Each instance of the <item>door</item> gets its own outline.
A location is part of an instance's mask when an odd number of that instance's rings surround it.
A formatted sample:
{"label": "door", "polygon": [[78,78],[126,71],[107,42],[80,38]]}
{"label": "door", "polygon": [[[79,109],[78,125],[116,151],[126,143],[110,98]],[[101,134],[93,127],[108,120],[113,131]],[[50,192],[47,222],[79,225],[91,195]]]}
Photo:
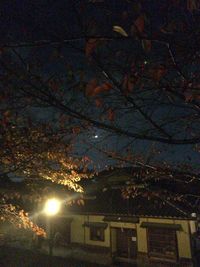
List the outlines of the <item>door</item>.
{"label": "door", "polygon": [[70,244],[71,240],[71,224],[68,219],[64,218],[56,218],[54,221],[54,234],[56,243],[60,245],[65,245]]}
{"label": "door", "polygon": [[137,255],[137,249],[136,234],[136,230],[134,229],[119,228],[117,229],[116,230],[116,248],[117,255],[118,257],[134,259]]}

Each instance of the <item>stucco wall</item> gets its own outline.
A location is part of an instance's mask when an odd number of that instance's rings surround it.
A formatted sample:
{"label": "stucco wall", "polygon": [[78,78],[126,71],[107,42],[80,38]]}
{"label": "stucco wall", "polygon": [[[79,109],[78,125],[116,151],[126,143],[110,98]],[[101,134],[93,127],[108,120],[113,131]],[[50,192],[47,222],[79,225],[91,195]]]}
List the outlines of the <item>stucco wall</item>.
{"label": "stucco wall", "polygon": [[71,242],[73,243],[77,243],[84,244],[85,236],[84,229],[83,225],[86,219],[86,216],[82,215],[74,215],[72,216],[71,216],[73,220],[72,219],[71,226]]}
{"label": "stucco wall", "polygon": [[[129,228],[136,229],[137,233],[137,244],[138,252],[146,253],[148,252],[147,241],[147,232],[146,228],[140,227],[142,222],[168,223],[173,224],[181,224],[183,231],[176,231],[177,235],[178,252],[180,258],[186,258],[190,259],[192,257],[191,252],[190,242],[189,227],[189,222],[182,220],[165,219],[151,218],[140,218],[140,223],[136,224],[129,223],[115,222],[108,222],[108,226],[105,230],[105,237],[104,241],[96,241],[90,240],[90,231],[89,227],[83,227],[84,222],[103,222],[104,216],[90,215],[74,215],[70,217],[74,218],[73,219],[71,225],[71,242],[74,242],[83,244],[100,246],[105,247],[112,247],[112,250],[115,250],[114,240],[110,240],[111,236],[111,229],[116,227],[123,228]],[[113,238],[115,238],[113,235],[112,233]]]}
{"label": "stucco wall", "polygon": [[73,243],[77,243],[89,245],[93,245],[105,247],[110,247],[110,232],[109,225],[105,230],[105,236],[104,241],[96,241],[90,240],[90,231],[89,227],[85,227],[82,225],[86,222],[103,222],[103,220],[104,216],[98,216],[78,215],[73,215],[71,216],[73,219],[71,225],[71,242]]}
{"label": "stucco wall", "polygon": [[[182,229],[184,230],[180,231],[177,231],[177,240],[179,253],[179,257],[188,258],[192,258],[190,242],[189,227],[189,222],[185,221],[181,221]],[[179,221],[175,221],[176,224],[180,223]]]}
{"label": "stucco wall", "polygon": [[137,224],[137,244],[138,252],[147,253],[147,239],[146,230],[145,228],[141,228],[139,224]]}
{"label": "stucco wall", "polygon": [[136,224],[130,223],[116,222],[110,222],[110,226],[112,227],[123,228],[133,228],[131,229],[135,228],[134,229],[136,228]]}
{"label": "stucco wall", "polygon": [[116,234],[116,230],[113,228],[111,228],[111,245],[112,253],[116,252],[117,248],[116,241],[117,243],[116,239],[117,241],[116,237],[117,238]]}

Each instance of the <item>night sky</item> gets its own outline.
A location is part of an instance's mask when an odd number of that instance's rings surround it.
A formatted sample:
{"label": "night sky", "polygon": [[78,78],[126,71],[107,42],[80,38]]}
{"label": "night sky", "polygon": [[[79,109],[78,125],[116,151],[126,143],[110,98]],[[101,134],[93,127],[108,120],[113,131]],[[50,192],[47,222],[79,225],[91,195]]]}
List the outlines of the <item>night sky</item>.
{"label": "night sky", "polygon": [[[15,1],[1,1],[0,5],[1,9],[0,24],[0,37],[1,43],[6,44],[46,40],[55,41],[61,41],[67,38],[78,38],[82,36],[81,28],[77,11],[81,8],[81,4],[87,3],[87,10],[81,13],[82,19],[85,16],[95,19],[102,35],[107,35],[111,30],[113,25],[121,25],[125,30],[129,28],[132,20],[138,14],[128,8],[127,1],[112,0],[106,1],[83,1],[50,1],[45,0],[41,1],[27,1],[17,0]],[[179,146],[158,144],[146,141],[135,141],[132,145],[134,153],[143,153],[145,157],[149,157],[149,149],[153,147],[159,149],[162,153],[151,160],[168,161],[173,163],[180,162],[187,162],[197,167],[200,162],[199,153],[195,152],[193,146],[189,145],[181,145]],[[191,14],[186,10],[184,0],[182,7],[177,8],[168,6],[169,1],[161,1],[144,1],[143,9],[151,19],[151,25],[150,29],[155,35],[162,24],[174,17],[182,16],[188,24],[192,23]],[[120,151],[120,149],[130,142],[129,138],[112,136],[104,141],[104,139],[107,134],[104,130],[94,128],[94,130],[85,134],[90,143],[95,145],[100,142],[101,146],[111,150],[114,149]],[[70,64],[74,64],[81,69],[87,68],[85,60],[77,53],[73,52],[67,47],[64,52]],[[51,109],[41,110],[38,108],[36,118],[42,121],[51,120],[56,122],[58,114]],[[101,168],[105,165],[113,164],[112,159],[110,163],[98,151],[92,149],[88,152],[97,165]],[[43,69],[43,77],[47,76],[51,72],[62,73],[63,70],[59,63],[54,62],[54,64]],[[78,143],[76,146],[78,155],[85,149],[85,145],[81,142],[82,136],[78,138]],[[42,50],[42,60],[45,61],[48,56],[49,51],[49,47],[45,46]],[[133,13],[131,19],[123,20],[121,15],[122,11]],[[20,51],[24,56],[29,56],[29,52],[22,47]],[[77,40],[78,47],[85,40]],[[124,123],[129,125],[129,120]],[[30,114],[36,113],[31,110]]]}

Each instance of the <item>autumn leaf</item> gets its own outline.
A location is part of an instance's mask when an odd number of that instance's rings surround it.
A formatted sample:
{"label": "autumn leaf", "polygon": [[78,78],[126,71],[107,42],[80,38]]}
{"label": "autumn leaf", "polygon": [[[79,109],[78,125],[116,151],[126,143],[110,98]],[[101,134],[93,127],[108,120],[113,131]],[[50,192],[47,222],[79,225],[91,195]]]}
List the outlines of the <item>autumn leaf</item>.
{"label": "autumn leaf", "polygon": [[128,37],[128,35],[124,29],[122,27],[118,26],[113,26],[113,31],[114,31],[120,34],[125,37]]}
{"label": "autumn leaf", "polygon": [[132,92],[134,87],[138,80],[138,79],[139,78],[134,75],[126,74],[124,77],[124,78],[123,82],[122,87],[124,90],[126,94]]}
{"label": "autumn leaf", "polygon": [[135,21],[134,24],[137,29],[137,30],[139,33],[143,33],[144,32],[145,22],[144,15],[140,15]]}
{"label": "autumn leaf", "polygon": [[152,47],[152,43],[151,40],[148,40],[144,39],[146,40],[142,40],[142,46],[145,52],[149,52],[150,51]]}
{"label": "autumn leaf", "polygon": [[95,96],[103,92],[106,92],[110,90],[111,88],[112,90],[112,84],[111,84],[108,82],[106,82],[102,84],[97,86],[97,82],[96,79],[91,80],[87,85],[86,88],[86,96]]}
{"label": "autumn leaf", "polygon": [[161,65],[156,67],[155,67],[150,70],[149,73],[152,79],[158,82],[158,80],[159,82],[161,78],[166,74],[167,70],[165,66]]}
{"label": "autumn leaf", "polygon": [[91,95],[91,96],[95,96],[101,93],[109,91],[111,88],[112,90],[112,85],[110,83],[106,82],[100,85],[95,88],[94,89]]}
{"label": "autumn leaf", "polygon": [[2,124],[5,128],[6,127],[10,119],[11,114],[9,110],[7,111],[6,111],[3,113]]}
{"label": "autumn leaf", "polygon": [[59,124],[61,128],[65,126],[65,124],[68,119],[66,115],[65,114],[61,114],[59,118]]}
{"label": "autumn leaf", "polygon": [[200,98],[200,93],[196,93],[191,91],[193,90],[190,91],[188,90],[184,92],[185,100],[186,102],[190,102],[194,100],[199,100]]}
{"label": "autumn leaf", "polygon": [[102,107],[103,103],[103,100],[101,98],[97,98],[95,101],[96,107]]}
{"label": "autumn leaf", "polygon": [[184,93],[185,99],[186,102],[191,102],[193,100],[193,96],[192,92],[186,92]]}
{"label": "autumn leaf", "polygon": [[165,34],[171,34],[175,31],[177,30],[177,24],[175,20],[170,21],[167,25],[164,25],[164,26],[160,28],[160,31]]}
{"label": "autumn leaf", "polygon": [[83,199],[79,199],[78,201],[77,199],[77,204],[80,206],[84,206],[84,200]]}
{"label": "autumn leaf", "polygon": [[124,77],[123,83],[122,86],[125,91],[127,91],[128,89],[129,92],[132,91],[132,84],[129,83],[129,79],[127,73]]}
{"label": "autumn leaf", "polygon": [[87,57],[90,57],[92,55],[96,48],[99,42],[99,40],[94,38],[89,38],[91,39],[87,40],[85,48],[85,53]]}
{"label": "autumn leaf", "polygon": [[2,161],[2,163],[6,164],[10,164],[11,162],[12,161],[8,158],[4,158],[0,161]]}
{"label": "autumn leaf", "polygon": [[199,6],[199,1],[197,0],[187,0],[187,7],[188,11],[192,12],[198,10]]}
{"label": "autumn leaf", "polygon": [[73,134],[77,134],[80,133],[81,129],[81,128],[77,126],[78,127],[74,127],[72,130]]}
{"label": "autumn leaf", "polygon": [[112,84],[108,82],[106,82],[101,85],[102,91],[102,92],[105,91],[103,92],[108,91],[111,89],[112,89]]}
{"label": "autumn leaf", "polygon": [[9,110],[8,110],[4,112],[3,115],[3,116],[7,118],[10,117],[11,114]]}
{"label": "autumn leaf", "polygon": [[53,90],[51,91],[58,92],[60,88],[60,84],[56,81],[55,80],[51,80],[50,82],[49,80],[49,87]]}
{"label": "autumn leaf", "polygon": [[106,82],[96,87],[93,92],[93,96],[95,96],[101,93],[109,91],[111,88],[112,90],[112,85],[110,83]]}
{"label": "autumn leaf", "polygon": [[86,96],[93,96],[93,93],[98,84],[96,79],[91,79],[93,80],[90,80],[86,86]]}
{"label": "autumn leaf", "polygon": [[91,162],[91,160],[88,156],[84,156],[82,160],[85,162]]}
{"label": "autumn leaf", "polygon": [[108,111],[108,118],[110,121],[114,121],[115,117],[115,113],[113,109],[111,107]]}

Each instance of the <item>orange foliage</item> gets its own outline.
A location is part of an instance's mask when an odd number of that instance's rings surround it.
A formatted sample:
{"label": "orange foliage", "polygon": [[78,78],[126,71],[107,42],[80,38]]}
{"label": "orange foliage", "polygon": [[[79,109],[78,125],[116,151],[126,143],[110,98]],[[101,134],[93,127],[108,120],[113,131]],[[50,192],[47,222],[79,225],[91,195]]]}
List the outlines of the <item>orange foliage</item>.
{"label": "orange foliage", "polygon": [[139,33],[143,33],[144,31],[145,24],[144,15],[140,15],[135,21],[134,24],[136,27]]}
{"label": "orange foliage", "polygon": [[95,101],[96,107],[102,107],[103,103],[103,100],[101,98],[97,98]]}
{"label": "orange foliage", "polygon": [[86,96],[95,96],[101,93],[106,92],[112,89],[112,84],[111,84],[108,82],[104,82],[103,84],[99,85],[98,84],[96,79],[91,79],[93,80],[89,81],[86,87]]}
{"label": "orange foliage", "polygon": [[198,9],[200,5],[199,1],[197,0],[187,0],[187,9],[191,12],[198,10]]}
{"label": "orange foliage", "polygon": [[72,130],[73,134],[79,134],[81,130],[81,128],[77,126],[78,127],[74,127]]}
{"label": "orange foliage", "polygon": [[108,111],[108,118],[110,121],[114,121],[115,117],[115,113],[113,109],[110,108]]}
{"label": "orange foliage", "polygon": [[158,82],[158,80],[159,82],[161,78],[166,74],[167,70],[165,66],[161,65],[153,68],[149,71],[150,75],[153,80]]}
{"label": "orange foliage", "polygon": [[29,229],[33,231],[36,235],[41,236],[46,236],[46,234],[44,230],[32,222],[29,218],[27,212],[26,214],[24,210],[17,210],[17,208],[11,204],[1,204],[0,207],[0,220],[4,221],[8,221],[13,224],[17,227],[20,228]]}
{"label": "orange foliage", "polygon": [[143,40],[142,41],[142,45],[145,52],[147,52],[151,51],[152,45],[152,44],[151,40],[145,40],[147,39]]}
{"label": "orange foliage", "polygon": [[126,74],[124,77],[123,83],[122,85],[123,89],[125,92],[125,94],[127,94],[133,91],[133,89],[138,80],[138,77],[134,76],[136,75]]}
{"label": "orange foliage", "polygon": [[[6,133],[2,147],[3,148],[0,152],[0,163],[4,166],[4,170],[9,172],[14,166],[17,170],[17,175],[26,179],[33,175],[45,179],[50,180],[55,183],[64,185],[76,191],[83,191],[83,189],[77,182],[84,178],[88,177],[87,173],[79,170],[87,169],[87,163],[85,163],[79,159],[75,159],[69,156],[69,151],[71,150],[71,146],[67,145],[65,141],[61,141],[57,135],[45,135],[43,126],[40,128],[30,128],[25,131],[21,131],[21,128],[12,128]],[[79,133],[81,129],[79,126],[75,126],[69,130],[69,135]],[[53,168],[52,166],[57,166],[57,168]],[[50,132],[47,127],[47,132]],[[36,147],[35,144],[39,144]]]}
{"label": "orange foliage", "polygon": [[86,96],[92,96],[93,94],[94,89],[97,87],[97,83],[98,84],[96,79],[93,79],[89,81],[86,86]]}
{"label": "orange foliage", "polygon": [[99,40],[94,38],[89,39],[86,43],[85,49],[85,53],[87,57],[90,57],[95,50],[98,44]]}

